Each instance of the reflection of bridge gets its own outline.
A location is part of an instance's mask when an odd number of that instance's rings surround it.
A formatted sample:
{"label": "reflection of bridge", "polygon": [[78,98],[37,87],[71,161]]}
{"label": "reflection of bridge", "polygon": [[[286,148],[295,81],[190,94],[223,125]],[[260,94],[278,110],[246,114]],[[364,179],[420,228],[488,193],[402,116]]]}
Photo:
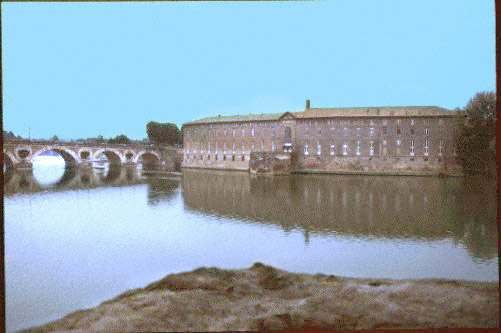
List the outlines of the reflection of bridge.
{"label": "reflection of bridge", "polygon": [[19,193],[32,193],[44,191],[61,191],[75,189],[104,187],[109,186],[123,186],[146,183],[147,179],[140,176],[138,170],[133,167],[111,167],[107,173],[95,173],[91,168],[69,168],[65,169],[63,176],[55,183],[48,185],[44,185],[39,183],[36,178],[30,170],[17,170],[6,174],[4,180],[4,194],[7,196]]}
{"label": "reflection of bridge", "polygon": [[91,166],[93,161],[97,159],[100,155],[104,154],[112,165],[131,165],[136,164],[141,160],[145,166],[152,167],[160,165],[162,160],[160,151],[156,148],[151,146],[136,144],[80,144],[49,142],[40,142],[26,141],[24,142],[6,142],[3,146],[3,151],[6,168],[25,169],[31,169],[35,158],[47,152],[55,152],[60,154],[64,160],[67,167],[80,166]]}

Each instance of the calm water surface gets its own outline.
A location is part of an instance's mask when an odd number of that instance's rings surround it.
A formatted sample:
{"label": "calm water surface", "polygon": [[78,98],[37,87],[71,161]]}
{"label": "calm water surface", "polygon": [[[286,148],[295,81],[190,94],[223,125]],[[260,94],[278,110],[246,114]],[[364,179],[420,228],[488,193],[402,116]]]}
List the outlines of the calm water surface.
{"label": "calm water surface", "polygon": [[39,325],[81,308],[91,307],[128,289],[142,287],[170,273],[191,270],[203,266],[213,266],[232,269],[247,268],[257,261],[295,272],[322,273],[354,277],[411,278],[437,278],[498,281],[496,206],[495,182],[476,179],[453,178],[295,175],[288,177],[255,177],[239,172],[186,171],[182,177],[142,176],[136,169],[112,168],[104,172],[65,170],[63,164],[37,165],[33,172],[7,174],[4,185],[5,233],[6,313],[8,331]]}

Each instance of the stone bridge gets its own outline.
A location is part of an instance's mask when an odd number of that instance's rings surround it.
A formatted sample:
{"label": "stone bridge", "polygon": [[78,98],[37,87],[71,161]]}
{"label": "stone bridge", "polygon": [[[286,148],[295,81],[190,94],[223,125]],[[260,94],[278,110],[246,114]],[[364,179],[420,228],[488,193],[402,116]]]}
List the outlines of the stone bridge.
{"label": "stone bridge", "polygon": [[85,144],[50,142],[41,142],[25,141],[23,142],[4,142],[3,147],[4,169],[31,169],[34,162],[35,158],[47,152],[55,152],[61,155],[64,160],[67,167],[86,166],[91,167],[93,161],[97,160],[99,156],[105,155],[110,163],[110,165],[134,165],[141,161],[144,167],[155,168],[165,164],[160,150],[153,146],[137,144]]}

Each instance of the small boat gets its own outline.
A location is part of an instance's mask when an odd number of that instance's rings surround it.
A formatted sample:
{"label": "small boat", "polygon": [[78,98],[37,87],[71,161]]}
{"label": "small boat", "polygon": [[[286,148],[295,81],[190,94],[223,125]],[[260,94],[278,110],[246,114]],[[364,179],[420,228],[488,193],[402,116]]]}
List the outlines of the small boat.
{"label": "small boat", "polygon": [[105,159],[101,159],[99,160],[94,160],[92,164],[94,169],[103,170],[105,170],[109,168],[109,162]]}

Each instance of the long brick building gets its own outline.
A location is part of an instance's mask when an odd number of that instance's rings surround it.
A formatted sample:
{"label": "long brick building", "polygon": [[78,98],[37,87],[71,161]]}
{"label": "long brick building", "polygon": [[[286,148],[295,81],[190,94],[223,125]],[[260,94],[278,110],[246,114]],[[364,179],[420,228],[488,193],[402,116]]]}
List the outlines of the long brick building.
{"label": "long brick building", "polygon": [[265,114],[257,114],[209,117],[183,124],[184,142],[183,168],[206,168],[248,170],[252,172],[282,170],[298,172],[371,173],[408,174],[450,174],[457,169],[455,141],[457,121],[457,114],[449,110],[433,106],[333,108],[310,108],[310,103],[307,99],[305,111]]}

